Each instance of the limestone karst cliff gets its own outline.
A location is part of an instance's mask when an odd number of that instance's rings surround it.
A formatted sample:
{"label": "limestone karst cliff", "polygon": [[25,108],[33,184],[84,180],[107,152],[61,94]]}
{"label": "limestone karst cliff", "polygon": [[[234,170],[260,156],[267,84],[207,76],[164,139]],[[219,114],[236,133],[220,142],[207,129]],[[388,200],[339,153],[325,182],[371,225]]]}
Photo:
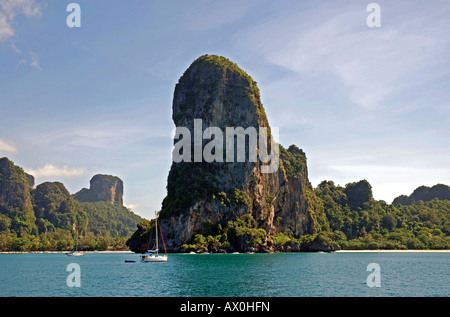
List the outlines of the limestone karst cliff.
{"label": "limestone karst cliff", "polygon": [[[176,127],[186,127],[192,136],[190,147],[191,152],[184,156],[187,160],[172,163],[167,182],[167,195],[162,204],[160,215],[161,226],[167,249],[174,252],[180,251],[182,245],[191,242],[195,235],[215,228],[219,225],[224,228],[228,222],[250,214],[252,228],[264,233],[258,244],[250,248],[256,251],[270,244],[270,237],[282,232],[295,237],[316,232],[316,222],[314,214],[314,195],[308,177],[305,153],[294,144],[286,149],[279,145],[279,166],[274,173],[263,173],[262,168],[268,164],[261,160],[253,161],[249,160],[250,144],[250,136],[245,141],[245,161],[239,162],[236,151],[233,161],[225,160],[226,154],[224,149],[222,162],[195,161],[195,127],[194,120],[201,120],[201,132],[210,127],[216,127],[225,133],[227,127],[255,128],[259,132],[261,127],[267,129],[267,151],[271,148],[272,134],[268,119],[263,108],[257,83],[245,72],[234,63],[223,57],[211,55],[204,55],[194,61],[181,77],[176,85],[173,98],[173,113],[172,117]],[[141,225],[129,242],[130,249],[137,252],[144,251],[153,246],[153,234],[148,234],[149,229]],[[202,139],[202,148],[218,136]],[[220,145],[222,141],[225,150],[227,138],[223,136],[215,145]],[[233,248],[245,249],[245,243],[240,243]],[[259,155],[262,149],[258,142],[256,151]],[[264,135],[258,133],[258,140]],[[176,139],[174,144],[180,141]]]}
{"label": "limestone karst cliff", "polygon": [[[87,234],[106,235],[113,237],[127,237],[131,235],[137,223],[146,220],[137,215],[123,205],[123,181],[116,176],[108,175],[96,175],[92,177],[90,189],[83,189],[74,195],[70,194],[63,183],[56,181],[52,182],[46,181],[34,187],[35,179],[6,157],[0,159],[0,234],[4,234],[0,240],[0,250],[26,250],[30,248],[56,248],[49,245],[43,240],[41,244],[36,241],[32,243],[27,240],[47,233],[64,232],[70,236],[75,225],[78,234],[83,236]],[[17,245],[11,237],[16,237],[20,238],[21,243]]]}
{"label": "limestone karst cliff", "polygon": [[35,224],[36,218],[34,214],[30,191],[30,187],[34,182],[34,178],[30,175],[26,174],[23,169],[16,165],[6,157],[0,158],[0,218],[1,222],[0,227],[0,231],[7,229],[7,227],[12,227],[16,231],[28,234],[33,234],[37,233],[37,228]]}
{"label": "limestone karst cliff", "polygon": [[100,201],[104,201],[112,204],[116,204],[123,205],[123,181],[119,178],[115,176],[98,174],[91,178],[90,183],[90,188],[88,189],[84,188],[75,194],[74,193],[74,198],[80,201],[91,202]]}

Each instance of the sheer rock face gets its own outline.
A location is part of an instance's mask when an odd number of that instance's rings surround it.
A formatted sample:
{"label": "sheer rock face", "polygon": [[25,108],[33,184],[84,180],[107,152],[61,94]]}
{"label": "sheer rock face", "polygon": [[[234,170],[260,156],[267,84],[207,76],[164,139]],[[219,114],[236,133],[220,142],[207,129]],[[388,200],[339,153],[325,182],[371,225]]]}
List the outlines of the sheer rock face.
{"label": "sheer rock face", "polygon": [[74,195],[75,200],[90,202],[101,201],[105,201],[112,204],[116,204],[123,205],[123,181],[119,178],[115,176],[96,174],[90,181],[90,188],[88,189],[84,188]]}
{"label": "sheer rock face", "polygon": [[[280,166],[275,173],[262,173],[261,168],[263,164],[259,158],[255,163],[248,160],[249,140],[245,142],[246,151],[245,162],[237,162],[236,153],[234,162],[226,162],[226,127],[254,127],[258,132],[260,127],[266,127],[268,132],[267,145],[273,137],[260,98],[259,90],[255,81],[235,64],[224,57],[205,55],[196,60],[185,72],[176,85],[173,100],[173,121],[177,127],[187,127],[191,133],[191,162],[172,163],[167,185],[168,194],[163,203],[160,217],[162,230],[168,251],[179,252],[182,244],[190,242],[195,234],[202,233],[206,224],[213,226],[219,224],[224,225],[229,221],[250,212],[256,221],[256,226],[265,230],[268,236],[281,232],[288,232],[296,237],[316,231],[312,209],[306,198],[306,191],[311,188],[307,175],[306,158],[303,152],[294,145],[287,150],[280,146]],[[218,127],[223,133],[223,162],[203,163],[194,163],[194,119],[202,119],[202,131],[209,127]],[[215,137],[203,140],[203,147]],[[143,240],[142,249],[149,245]],[[295,158],[297,165],[289,161]],[[175,138],[174,145],[181,140]],[[258,152],[261,150],[257,142]]]}
{"label": "sheer rock face", "polygon": [[95,192],[99,200],[110,202],[112,204],[118,204],[123,205],[123,182],[120,178],[106,175],[95,175],[90,182],[90,190]]}

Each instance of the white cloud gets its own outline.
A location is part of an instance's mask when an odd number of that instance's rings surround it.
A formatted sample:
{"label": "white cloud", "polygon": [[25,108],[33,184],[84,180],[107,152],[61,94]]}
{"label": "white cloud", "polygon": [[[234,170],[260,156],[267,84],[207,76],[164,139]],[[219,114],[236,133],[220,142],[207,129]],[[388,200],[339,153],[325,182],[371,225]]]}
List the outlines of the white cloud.
{"label": "white cloud", "polygon": [[52,164],[46,164],[45,166],[37,169],[27,169],[26,172],[32,175],[36,178],[59,177],[64,177],[68,178],[77,177],[82,175],[86,173],[87,169],[85,168],[70,168],[66,166],[60,167],[56,166]]}
{"label": "white cloud", "polygon": [[104,126],[102,127],[82,127],[70,132],[69,137],[71,140],[66,143],[70,146],[75,146],[97,148],[114,148],[149,136],[144,128],[138,127],[110,127]]}
{"label": "white cloud", "polygon": [[0,43],[10,39],[15,35],[14,24],[14,20],[17,14],[22,14],[28,17],[38,17],[42,15],[40,7],[36,4],[35,0],[0,0]]}
{"label": "white cloud", "polygon": [[5,15],[0,11],[0,42],[2,42],[10,38],[15,34],[14,30],[10,24],[10,23]]}
{"label": "white cloud", "polygon": [[317,74],[338,78],[346,94],[353,103],[365,109],[373,109],[379,107],[386,107],[386,101],[398,93],[410,94],[411,87],[421,87],[430,84],[442,75],[448,75],[448,51],[450,40],[447,35],[450,27],[448,16],[450,8],[445,2],[435,2],[417,6],[407,2],[396,3],[389,2],[381,3],[382,26],[378,28],[369,28],[366,24],[367,13],[365,9],[366,4],[356,1],[343,1],[338,4],[331,2],[309,8],[302,8],[280,13],[279,17],[256,27],[248,32],[245,37],[253,40],[244,43],[251,50],[255,50],[270,62],[290,70],[301,76],[311,77]]}
{"label": "white cloud", "polygon": [[0,139],[0,152],[13,153],[17,153],[18,151],[17,147],[10,143],[2,139]]}
{"label": "white cloud", "polygon": [[18,13],[23,14],[27,16],[39,16],[41,13],[40,9],[37,5],[34,0],[0,0],[0,7],[4,13],[11,19]]}
{"label": "white cloud", "polygon": [[39,64],[36,60],[33,60],[29,65],[39,70],[43,70],[42,69]]}
{"label": "white cloud", "polygon": [[124,206],[130,210],[132,210],[133,211],[141,206],[140,204],[124,204]]}
{"label": "white cloud", "polygon": [[39,62],[39,57],[36,53],[32,52],[30,52],[31,63],[29,65],[37,69],[38,70],[42,71],[42,67],[41,69]]}

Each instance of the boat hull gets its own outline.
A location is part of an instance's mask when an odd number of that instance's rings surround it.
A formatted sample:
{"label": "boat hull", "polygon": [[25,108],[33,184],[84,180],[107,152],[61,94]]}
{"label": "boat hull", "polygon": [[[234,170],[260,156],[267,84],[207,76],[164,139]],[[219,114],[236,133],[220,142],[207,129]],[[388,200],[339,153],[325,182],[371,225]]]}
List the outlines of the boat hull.
{"label": "boat hull", "polygon": [[69,256],[83,256],[83,253],[79,252],[71,252],[69,253],[65,253]]}
{"label": "boat hull", "polygon": [[144,255],[141,258],[141,262],[167,262],[168,257],[166,256]]}

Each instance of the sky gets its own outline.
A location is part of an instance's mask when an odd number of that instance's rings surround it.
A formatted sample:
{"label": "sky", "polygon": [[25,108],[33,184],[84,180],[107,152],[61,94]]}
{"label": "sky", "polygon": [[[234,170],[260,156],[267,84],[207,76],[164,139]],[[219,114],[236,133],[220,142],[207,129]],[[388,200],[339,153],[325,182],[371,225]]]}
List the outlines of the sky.
{"label": "sky", "polygon": [[61,181],[72,194],[89,185],[89,180],[97,173],[119,176],[124,182],[124,204],[136,213],[148,219],[152,218],[166,194],[167,176],[171,164],[172,132],[175,127],[171,117],[173,92],[178,79],[194,60],[203,54],[215,54],[227,57],[252,76],[258,84],[270,125],[279,128],[280,142],[285,148],[294,143],[306,152],[309,178],[314,187],[324,180],[332,180],[340,186],[366,178],[372,186],[374,198],[390,203],[398,195],[408,195],[420,185],[450,184],[450,1],[379,1],[380,27],[368,27],[368,1],[356,0],[347,1],[253,0],[240,1],[182,0],[147,1],[129,0],[77,1],[81,9],[81,27],[69,27],[66,21],[71,12],[65,11],[70,1],[0,0],[0,157],[6,156],[36,178],[36,185],[46,181]]}

